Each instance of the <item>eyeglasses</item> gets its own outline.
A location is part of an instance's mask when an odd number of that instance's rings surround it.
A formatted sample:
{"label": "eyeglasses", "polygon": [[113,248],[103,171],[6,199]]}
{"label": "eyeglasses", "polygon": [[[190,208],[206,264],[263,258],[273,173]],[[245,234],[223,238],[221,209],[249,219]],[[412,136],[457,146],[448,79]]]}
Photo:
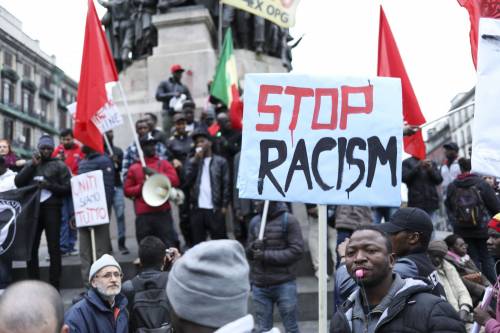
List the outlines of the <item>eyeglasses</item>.
{"label": "eyeglasses", "polygon": [[97,275],[94,277],[100,278],[111,279],[111,277],[119,278],[123,278],[123,274],[119,272],[109,272],[107,273],[99,276]]}

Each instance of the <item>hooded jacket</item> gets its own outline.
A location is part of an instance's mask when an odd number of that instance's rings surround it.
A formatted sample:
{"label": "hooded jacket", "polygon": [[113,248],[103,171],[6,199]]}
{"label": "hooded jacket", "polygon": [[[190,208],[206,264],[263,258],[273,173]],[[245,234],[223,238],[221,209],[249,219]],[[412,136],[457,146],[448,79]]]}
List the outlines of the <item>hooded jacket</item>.
{"label": "hooded jacket", "polygon": [[93,289],[90,289],[81,300],[70,308],[65,314],[64,323],[68,325],[71,333],[128,333],[128,327],[127,300],[122,294],[118,294],[115,298],[115,310],[112,310]]}
{"label": "hooded jacket", "polygon": [[408,207],[415,207],[420,208],[429,213],[433,212],[439,208],[439,198],[437,188],[437,186],[442,183],[443,179],[434,162],[432,162],[432,167],[428,170],[426,170],[420,166],[420,160],[413,157],[411,157],[404,160],[402,166],[402,181],[408,186]]}
{"label": "hooded jacket", "polygon": [[[485,182],[480,176],[470,173],[465,173],[460,175],[448,186],[445,204],[448,210],[448,218],[454,229],[454,232],[463,238],[479,238],[488,239],[488,229],[487,224],[489,217],[493,216],[500,211],[500,203],[498,200],[492,187]],[[458,225],[453,212],[457,210],[453,199],[458,187],[465,188],[471,187],[472,185],[478,190],[483,203],[482,209],[485,210],[484,221],[475,227],[471,228],[464,228]]]}
{"label": "hooded jacket", "polygon": [[453,307],[458,312],[463,306],[467,306],[469,311],[473,308],[472,300],[469,293],[461,279],[457,271],[452,264],[443,259],[442,266],[437,269],[438,274],[440,282],[443,286],[445,291],[447,300]]}
{"label": "hooded jacket", "polygon": [[[460,320],[457,313],[448,302],[430,293],[431,288],[423,282],[415,279],[404,279],[404,284],[391,300],[389,304],[381,315],[375,327],[374,333],[399,333],[403,332],[440,333],[465,333],[465,326]],[[359,289],[353,293],[334,315],[331,321],[330,329],[330,333],[361,333],[352,331],[353,319],[353,308],[358,297]]]}
{"label": "hooded jacket", "polygon": [[[264,260],[250,260],[250,277],[251,283],[259,287],[266,287],[280,284],[294,280],[296,277],[295,266],[302,256],[304,251],[304,245],[301,230],[299,223],[295,217],[287,211],[286,203],[271,203],[269,207],[268,220],[265,227],[264,238]],[[260,228],[261,215],[256,215],[250,222],[247,252],[248,257],[253,242],[257,239]]]}

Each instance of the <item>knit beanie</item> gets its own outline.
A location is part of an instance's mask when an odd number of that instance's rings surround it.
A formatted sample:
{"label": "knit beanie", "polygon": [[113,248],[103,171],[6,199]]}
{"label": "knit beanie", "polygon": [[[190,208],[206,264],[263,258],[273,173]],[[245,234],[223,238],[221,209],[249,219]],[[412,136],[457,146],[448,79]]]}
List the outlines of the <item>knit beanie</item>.
{"label": "knit beanie", "polygon": [[243,247],[235,240],[214,240],[200,243],[189,250],[173,265],[166,288],[169,301],[176,314],[181,318],[196,324],[214,328],[218,328],[247,315],[247,304],[250,290],[249,275],[249,268]]}
{"label": "knit beanie", "polygon": [[38,143],[38,147],[44,146],[48,146],[55,147],[55,143],[53,138],[51,136],[44,134],[39,139]]}
{"label": "knit beanie", "polygon": [[435,240],[431,242],[430,243],[428,247],[428,252],[429,252],[440,255],[443,257],[447,254],[448,250],[447,244],[442,240]]}
{"label": "knit beanie", "polygon": [[103,256],[93,263],[90,269],[89,276],[89,282],[91,282],[94,276],[103,268],[109,266],[113,266],[117,267],[120,271],[121,273],[121,268],[119,264],[115,259],[115,258],[108,254],[104,254]]}

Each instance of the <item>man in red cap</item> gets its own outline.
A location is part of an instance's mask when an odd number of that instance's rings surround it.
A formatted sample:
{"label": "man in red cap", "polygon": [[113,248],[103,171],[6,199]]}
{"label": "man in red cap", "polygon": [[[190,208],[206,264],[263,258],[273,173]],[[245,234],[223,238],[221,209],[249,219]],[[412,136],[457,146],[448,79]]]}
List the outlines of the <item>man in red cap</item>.
{"label": "man in red cap", "polygon": [[170,133],[170,129],[172,125],[172,121],[171,119],[175,113],[182,111],[182,101],[188,100],[192,100],[191,94],[188,88],[181,83],[182,75],[185,70],[178,64],[173,64],[170,69],[172,76],[166,80],[162,81],[159,85],[156,92],[156,100],[163,103],[162,105],[163,115],[163,125],[165,133]]}

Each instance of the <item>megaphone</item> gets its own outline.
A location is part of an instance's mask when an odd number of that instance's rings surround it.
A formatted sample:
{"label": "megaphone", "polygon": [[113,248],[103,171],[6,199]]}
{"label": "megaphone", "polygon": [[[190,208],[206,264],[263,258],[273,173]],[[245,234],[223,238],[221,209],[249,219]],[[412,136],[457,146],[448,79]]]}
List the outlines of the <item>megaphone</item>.
{"label": "megaphone", "polygon": [[142,196],[144,200],[149,206],[156,207],[163,205],[169,198],[172,187],[169,179],[165,175],[161,174],[154,174],[147,179],[142,188]]}

